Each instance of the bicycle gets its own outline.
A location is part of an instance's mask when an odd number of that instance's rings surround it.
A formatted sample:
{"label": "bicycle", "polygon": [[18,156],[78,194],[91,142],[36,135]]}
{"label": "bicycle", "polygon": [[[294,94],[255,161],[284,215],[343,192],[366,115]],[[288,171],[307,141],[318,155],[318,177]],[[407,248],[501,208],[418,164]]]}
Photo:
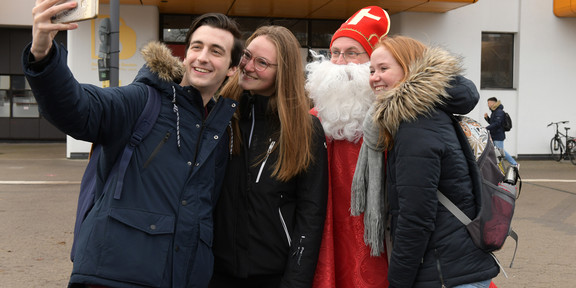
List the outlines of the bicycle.
{"label": "bicycle", "polygon": [[[573,165],[576,165],[576,139],[568,135],[569,127],[564,127],[566,133],[561,133],[559,130],[559,125],[569,123],[569,121],[561,121],[557,122],[553,122],[547,125],[548,127],[555,124],[555,134],[550,142],[551,155],[554,160],[559,161],[563,159],[570,159]],[[566,138],[563,143],[562,138]]]}

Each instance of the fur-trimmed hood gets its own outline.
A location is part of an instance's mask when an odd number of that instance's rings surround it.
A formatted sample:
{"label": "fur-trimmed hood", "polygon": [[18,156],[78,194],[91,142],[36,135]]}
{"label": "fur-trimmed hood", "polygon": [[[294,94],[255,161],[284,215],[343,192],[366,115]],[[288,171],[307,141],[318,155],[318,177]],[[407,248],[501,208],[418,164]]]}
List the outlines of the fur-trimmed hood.
{"label": "fur-trimmed hood", "polygon": [[169,82],[173,81],[177,82],[182,79],[184,72],[184,68],[180,59],[172,55],[171,51],[165,44],[155,41],[147,44],[141,49],[141,53],[150,72],[157,75],[160,80]]}
{"label": "fur-trimmed hood", "polygon": [[140,70],[134,81],[149,85],[156,88],[164,94],[169,95],[173,95],[173,87],[178,87],[185,73],[185,70],[181,60],[177,57],[173,56],[171,50],[164,44],[160,42],[154,41],[144,45],[140,52],[145,61],[145,65]]}
{"label": "fur-trimmed hood", "polygon": [[451,97],[447,89],[451,87],[450,82],[456,76],[463,72],[459,58],[440,48],[432,47],[425,51],[423,57],[411,65],[409,74],[406,80],[398,86],[394,88],[377,95],[375,103],[376,107],[373,120],[382,128],[389,133],[393,140],[400,123],[414,121],[418,116],[430,114],[439,106],[443,106]]}
{"label": "fur-trimmed hood", "polygon": [[502,109],[503,111],[503,105],[502,105],[500,100],[497,100],[495,104],[490,108],[488,108],[492,111],[494,111],[498,109]]}

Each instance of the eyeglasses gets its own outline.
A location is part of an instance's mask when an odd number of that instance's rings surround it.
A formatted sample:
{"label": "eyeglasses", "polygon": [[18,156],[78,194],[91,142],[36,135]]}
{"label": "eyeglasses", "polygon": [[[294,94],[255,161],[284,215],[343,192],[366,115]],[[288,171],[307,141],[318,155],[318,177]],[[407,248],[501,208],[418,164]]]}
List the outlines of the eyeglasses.
{"label": "eyeglasses", "polygon": [[254,67],[256,70],[261,72],[265,70],[270,66],[278,66],[278,64],[269,63],[265,58],[261,57],[253,57],[251,53],[247,50],[245,50],[242,55],[241,61],[241,65],[245,66],[246,65],[252,60],[254,60]]}
{"label": "eyeglasses", "polygon": [[345,61],[346,60],[353,60],[357,59],[359,55],[367,53],[368,52],[360,52],[348,51],[344,52],[336,51],[330,51],[331,57],[339,58],[342,55]]}

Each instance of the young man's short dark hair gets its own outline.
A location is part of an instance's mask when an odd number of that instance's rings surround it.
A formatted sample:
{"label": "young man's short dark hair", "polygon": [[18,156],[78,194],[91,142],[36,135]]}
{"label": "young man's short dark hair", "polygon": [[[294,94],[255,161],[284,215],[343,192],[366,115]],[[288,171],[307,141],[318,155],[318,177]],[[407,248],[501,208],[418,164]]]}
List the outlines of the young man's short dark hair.
{"label": "young man's short dark hair", "polygon": [[491,101],[496,102],[498,101],[496,97],[490,97],[490,99],[489,97],[487,101]]}
{"label": "young man's short dark hair", "polygon": [[223,14],[219,13],[206,13],[194,19],[190,26],[185,39],[186,43],[186,50],[188,50],[190,44],[190,40],[194,32],[200,27],[205,25],[211,27],[221,29],[230,32],[234,37],[234,42],[231,53],[231,60],[230,67],[238,66],[243,52],[243,44],[241,38],[241,33],[236,22],[232,19]]}

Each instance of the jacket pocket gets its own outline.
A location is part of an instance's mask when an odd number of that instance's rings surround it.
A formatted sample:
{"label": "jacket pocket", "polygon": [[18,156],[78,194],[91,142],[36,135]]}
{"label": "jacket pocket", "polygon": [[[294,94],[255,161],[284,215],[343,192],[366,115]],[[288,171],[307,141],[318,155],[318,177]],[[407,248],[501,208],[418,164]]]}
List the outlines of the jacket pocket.
{"label": "jacket pocket", "polygon": [[161,286],[164,272],[168,261],[169,251],[173,236],[175,219],[173,216],[157,214],[143,211],[128,209],[111,208],[104,233],[101,237],[102,243],[97,272],[100,276],[118,281],[136,283],[142,285],[157,287]]}
{"label": "jacket pocket", "polygon": [[300,272],[302,267],[302,262],[305,261],[311,261],[309,260],[303,259],[303,255],[305,259],[306,257],[304,256],[305,250],[306,235],[301,235],[299,240],[296,247],[292,247],[291,250],[291,258],[292,256],[291,265],[291,269],[295,272]]}
{"label": "jacket pocket", "polygon": [[148,158],[143,166],[143,168],[147,168],[150,163],[156,156],[164,145],[169,139],[171,135],[171,131],[167,131],[165,135],[158,144],[157,144],[155,148]]}

